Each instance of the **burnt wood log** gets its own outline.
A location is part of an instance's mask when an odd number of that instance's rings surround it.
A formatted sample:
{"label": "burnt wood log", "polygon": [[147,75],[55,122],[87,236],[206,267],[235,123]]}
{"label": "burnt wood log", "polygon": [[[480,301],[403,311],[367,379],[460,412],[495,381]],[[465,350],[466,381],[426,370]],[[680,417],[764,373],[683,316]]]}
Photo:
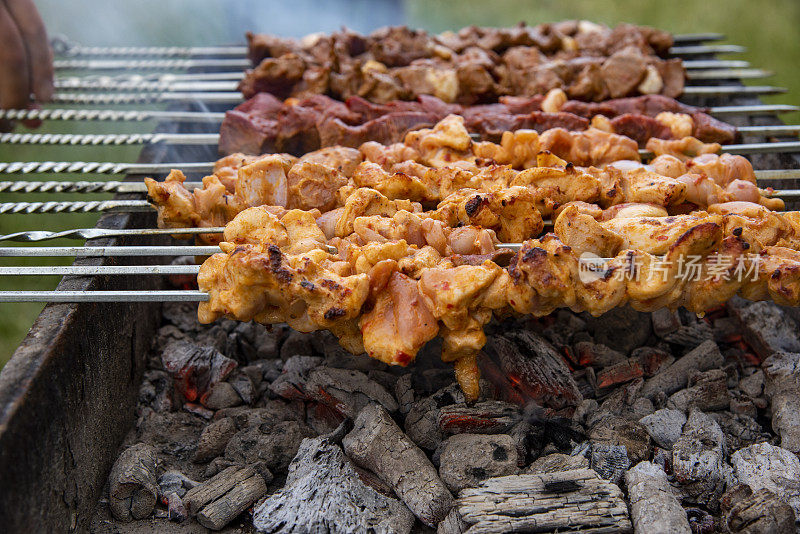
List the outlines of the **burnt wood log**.
{"label": "burnt wood log", "polygon": [[201,509],[196,516],[197,521],[202,525],[212,530],[220,530],[264,495],[267,490],[264,480],[257,472],[249,477],[235,484],[230,490]]}
{"label": "burnt wood log", "polygon": [[700,411],[691,411],[680,438],[673,444],[673,470],[675,480],[681,484],[681,488],[688,501],[700,503],[712,509],[716,509],[732,470],[724,461],[725,451],[724,434],[716,421]]}
{"label": "burnt wood log", "polygon": [[183,499],[185,505],[190,514],[195,515],[205,506],[215,500],[221,497],[237,485],[257,474],[252,467],[240,468],[236,466],[230,466],[208,480],[187,491]]}
{"label": "burnt wood log", "polygon": [[736,534],[796,534],[795,513],[789,505],[779,499],[776,494],[765,488],[754,492],[749,486],[741,484],[727,491],[723,499],[723,526],[730,532]]}
{"label": "burnt wood log", "polygon": [[635,531],[650,534],[691,534],[690,526],[685,512],[671,490],[666,474],[661,467],[649,462],[641,462],[628,471],[625,476],[631,505],[631,514]]}
{"label": "burnt wood log", "polygon": [[781,446],[796,454],[800,453],[800,353],[794,352],[778,352],[766,359],[762,364],[765,374],[765,395],[771,400],[772,416],[772,428],[781,438]]}
{"label": "burnt wood log", "polygon": [[377,534],[407,534],[413,526],[414,516],[404,504],[393,498],[385,496],[363,482],[360,474],[338,446],[328,437],[305,439],[290,466],[285,486],[281,490],[270,496],[254,510],[254,525],[259,531],[269,533],[275,532],[301,534],[309,532],[373,532]]}
{"label": "burnt wood log", "polygon": [[744,339],[755,351],[762,360],[779,351],[800,352],[800,340],[797,323],[777,305],[769,301],[751,302],[736,298],[728,303],[728,308],[741,324]]}
{"label": "burnt wood log", "polygon": [[546,474],[516,475],[486,479],[477,488],[469,488],[461,491],[455,505],[463,521],[470,526],[466,531],[470,534],[497,534],[515,532],[553,533],[577,530],[594,534],[631,533],[632,528],[624,498],[618,486],[600,479],[590,468]]}
{"label": "burnt wood log", "polygon": [[471,405],[461,404],[456,404],[442,407],[439,411],[438,424],[441,431],[447,435],[462,433],[483,434],[496,434],[508,432],[522,418],[521,409],[517,405],[501,401],[488,400]]}
{"label": "burnt wood log", "polygon": [[764,488],[773,492],[783,501],[792,507],[796,515],[800,516],[800,462],[796,455],[784,448],[775,446],[765,442],[752,445],[736,451],[730,458],[738,481],[749,486],[754,492]]}
{"label": "burnt wood log", "polygon": [[667,394],[671,394],[685,387],[688,383],[690,375],[697,370],[703,371],[723,365],[724,359],[718,347],[714,341],[709,340],[704,342],[645,382],[641,392],[642,396],[652,399],[657,394],[662,391]]}
{"label": "burnt wood log", "polygon": [[343,438],[344,450],[357,464],[376,473],[385,483],[389,485],[414,514],[426,525],[434,527],[447,515],[452,506],[452,496],[442,481],[428,458],[401,430],[382,406],[372,404],[364,408],[355,421],[353,430]]}
{"label": "burnt wood log", "polygon": [[545,339],[535,333],[525,330],[501,336],[490,336],[485,351],[497,361],[501,370],[509,382],[504,386],[518,391],[524,402],[533,401],[551,408],[558,409],[577,406],[583,399],[576,383],[569,369],[563,359]]}
{"label": "burnt wood log", "polygon": [[130,521],[134,519],[142,519],[149,516],[155,507],[158,490],[156,473],[157,465],[157,452],[152,446],[142,443],[138,443],[126,449],[119,457],[112,468],[109,478],[109,508],[115,518],[121,521]]}

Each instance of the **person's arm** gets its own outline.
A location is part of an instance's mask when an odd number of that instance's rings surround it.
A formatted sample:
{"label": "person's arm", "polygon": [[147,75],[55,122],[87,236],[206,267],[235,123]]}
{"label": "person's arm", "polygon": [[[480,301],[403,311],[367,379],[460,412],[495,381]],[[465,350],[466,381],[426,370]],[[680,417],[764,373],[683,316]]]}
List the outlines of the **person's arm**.
{"label": "person's arm", "polygon": [[32,0],[0,0],[0,108],[9,109],[26,109],[38,102],[46,102],[53,96],[53,67],[52,52],[48,42],[45,27]]}

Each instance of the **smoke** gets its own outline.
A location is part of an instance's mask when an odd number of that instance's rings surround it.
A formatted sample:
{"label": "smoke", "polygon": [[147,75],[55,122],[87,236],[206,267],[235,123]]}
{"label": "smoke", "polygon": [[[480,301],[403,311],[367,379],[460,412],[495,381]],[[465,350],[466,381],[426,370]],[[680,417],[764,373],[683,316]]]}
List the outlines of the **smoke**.
{"label": "smoke", "polygon": [[243,43],[245,31],[272,33],[277,35],[298,37],[315,32],[330,32],[346,26],[357,31],[367,32],[381,26],[403,24],[407,21],[403,0],[293,0],[289,1],[227,0],[142,0],[131,1],[113,0],[73,0],[66,3],[61,0],[38,0],[37,4],[47,27],[50,35],[62,35],[80,44],[92,46],[206,46],[224,44]]}

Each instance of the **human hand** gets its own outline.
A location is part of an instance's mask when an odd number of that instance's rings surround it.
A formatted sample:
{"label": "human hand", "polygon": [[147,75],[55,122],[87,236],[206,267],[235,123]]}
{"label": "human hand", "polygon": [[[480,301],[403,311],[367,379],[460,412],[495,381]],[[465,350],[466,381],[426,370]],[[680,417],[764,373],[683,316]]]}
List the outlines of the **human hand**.
{"label": "human hand", "polygon": [[[45,28],[33,0],[0,0],[0,109],[27,109],[39,103],[48,101],[53,95],[53,60],[52,51],[48,42]],[[0,121],[0,131],[9,129],[13,125],[6,121]]]}

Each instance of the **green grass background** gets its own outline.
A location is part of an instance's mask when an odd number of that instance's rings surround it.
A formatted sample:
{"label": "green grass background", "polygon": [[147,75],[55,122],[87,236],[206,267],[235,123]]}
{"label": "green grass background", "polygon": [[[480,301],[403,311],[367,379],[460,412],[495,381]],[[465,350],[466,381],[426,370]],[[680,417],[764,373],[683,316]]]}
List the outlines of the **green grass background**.
{"label": "green grass background", "polygon": [[[80,43],[94,45],[203,45],[242,42],[245,30],[270,32],[282,35],[300,35],[313,31],[331,31],[343,23],[362,32],[379,24],[404,23],[436,32],[472,24],[498,26],[525,21],[530,24],[574,18],[583,18],[612,25],[623,22],[653,25],[677,33],[712,31],[726,34],[729,42],[746,46],[749,51],[735,57],[748,60],[755,66],[776,72],[776,76],[764,82],[792,88],[788,94],[766,98],[766,102],[800,104],[800,0],[747,1],[647,0],[489,0],[411,0],[401,1],[361,0],[276,2],[200,0],[141,0],[134,2],[88,0],[39,0],[37,4],[51,34],[63,34]],[[0,161],[80,160],[87,161],[135,161],[138,147],[0,147]],[[39,304],[0,304],[0,367],[10,357],[43,306]],[[0,215],[0,234],[29,229],[59,230],[93,225],[97,217],[93,215]],[[104,133],[144,132],[153,129],[153,123],[48,123],[41,132]],[[0,290],[43,290],[55,288],[57,277],[0,277]],[[1,265],[68,264],[72,259],[29,260],[0,258]],[[21,195],[0,194],[0,203],[21,200]],[[95,179],[67,175],[31,179]],[[793,122],[800,120],[800,114],[789,114],[784,119]],[[52,195],[34,197],[29,195],[25,199],[52,200]],[[73,241],[63,241],[52,245],[77,244]]]}

